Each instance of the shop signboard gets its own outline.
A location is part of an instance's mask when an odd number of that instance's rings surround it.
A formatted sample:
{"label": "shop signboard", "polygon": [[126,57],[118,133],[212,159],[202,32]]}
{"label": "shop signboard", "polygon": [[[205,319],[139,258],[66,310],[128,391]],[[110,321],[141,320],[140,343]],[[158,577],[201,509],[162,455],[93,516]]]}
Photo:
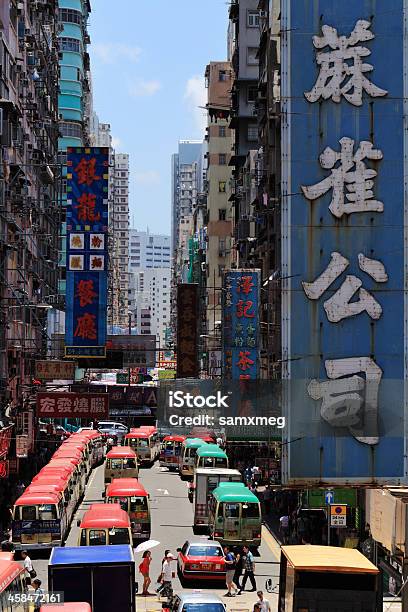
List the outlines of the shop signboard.
{"label": "shop signboard", "polygon": [[406,394],[408,326],[405,312],[408,286],[407,256],[408,224],[406,155],[408,148],[407,102],[408,74],[407,34],[407,5],[405,0],[382,3],[359,0],[281,0],[282,191],[281,212],[282,261],[279,280],[282,298],[282,348],[283,410],[287,423],[284,433],[282,463],[284,484],[307,487],[352,485],[402,484],[407,482],[406,424],[407,398]]}
{"label": "shop signboard", "polygon": [[42,393],[37,393],[37,417],[60,418],[79,418],[100,419],[109,417],[109,395],[106,393],[90,393],[54,392]]}
{"label": "shop signboard", "polygon": [[199,312],[198,299],[198,284],[179,284],[177,288],[177,378],[198,378],[199,370],[198,347],[198,331],[197,324]]}
{"label": "shop signboard", "polygon": [[73,380],[75,376],[75,362],[62,360],[37,360],[35,363],[35,377],[40,380]]}

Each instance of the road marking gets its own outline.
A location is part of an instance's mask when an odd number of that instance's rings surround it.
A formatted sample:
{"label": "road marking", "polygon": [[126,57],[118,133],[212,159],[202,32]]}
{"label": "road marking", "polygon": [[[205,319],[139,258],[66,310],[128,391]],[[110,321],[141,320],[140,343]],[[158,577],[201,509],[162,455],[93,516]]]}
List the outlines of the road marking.
{"label": "road marking", "polygon": [[280,545],[265,526],[262,526],[262,539],[266,544],[272,553],[274,557],[278,560],[280,560]]}
{"label": "road marking", "polygon": [[169,493],[167,489],[158,489],[156,490],[164,495],[169,495]]}

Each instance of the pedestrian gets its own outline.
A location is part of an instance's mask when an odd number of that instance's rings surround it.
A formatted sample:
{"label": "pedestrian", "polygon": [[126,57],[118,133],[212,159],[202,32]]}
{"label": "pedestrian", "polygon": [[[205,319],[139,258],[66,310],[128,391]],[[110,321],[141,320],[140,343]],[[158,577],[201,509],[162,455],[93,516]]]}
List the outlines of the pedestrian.
{"label": "pedestrian", "polygon": [[139,570],[143,577],[143,586],[142,595],[146,596],[153,595],[148,592],[148,588],[151,583],[150,575],[149,575],[151,559],[151,551],[144,551],[142,557],[142,561],[139,566]]}
{"label": "pedestrian", "polygon": [[260,612],[271,612],[271,609],[270,604],[268,600],[264,599],[263,591],[259,590],[257,593],[259,599],[258,599],[257,603],[260,608]]}
{"label": "pedestrian", "polygon": [[175,573],[172,568],[172,563],[175,559],[173,555],[169,552],[168,552],[162,566],[162,582],[163,586],[162,591],[165,596],[169,599],[173,596],[172,580],[175,578]]}
{"label": "pedestrian", "polygon": [[34,598],[35,596],[34,605],[34,611],[40,611],[43,601],[44,591],[41,587],[42,581],[36,578],[32,583],[32,586],[34,590]]}
{"label": "pedestrian", "polygon": [[254,560],[253,555],[248,546],[243,546],[244,560],[244,573],[240,590],[239,589],[238,595],[242,593],[245,589],[246,583],[249,577],[252,587],[251,591],[253,592],[256,591],[256,583],[254,574],[255,568],[255,564]]}
{"label": "pedestrian", "polygon": [[[227,597],[233,597],[237,594],[238,589],[236,585],[233,580],[235,572],[235,557],[234,555],[228,546],[224,546],[224,558],[226,566],[226,579],[227,593],[224,595]],[[234,589],[236,593],[232,593],[232,589]]]}
{"label": "pedestrian", "polygon": [[259,604],[257,603],[254,604],[253,612],[261,612],[261,608]]}
{"label": "pedestrian", "polygon": [[237,587],[239,591],[241,589],[240,582],[240,578],[242,574],[243,570],[243,556],[242,551],[238,551],[235,555],[235,569],[233,578],[233,582]]}
{"label": "pedestrian", "polygon": [[37,575],[35,569],[34,571],[33,565],[31,559],[28,554],[27,550],[23,550],[21,554],[24,564],[24,570],[27,575],[25,578],[25,581],[27,586],[31,585],[31,580],[35,578],[36,578]]}
{"label": "pedestrian", "polygon": [[287,513],[285,513],[280,517],[279,521],[280,527],[280,532],[282,539],[282,543],[287,544],[288,535],[289,529],[289,517]]}
{"label": "pedestrian", "polygon": [[156,591],[159,595],[160,593],[163,589],[163,565],[166,560],[167,556],[170,552],[170,550],[165,550],[163,560],[162,558],[161,567],[161,571],[157,579],[157,584],[158,582],[159,586],[156,590]]}

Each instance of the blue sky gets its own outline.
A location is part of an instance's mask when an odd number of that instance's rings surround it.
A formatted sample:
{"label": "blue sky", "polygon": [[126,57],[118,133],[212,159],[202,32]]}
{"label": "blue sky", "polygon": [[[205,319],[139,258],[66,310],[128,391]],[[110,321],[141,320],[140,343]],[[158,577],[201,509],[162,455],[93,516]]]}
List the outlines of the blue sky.
{"label": "blue sky", "polygon": [[90,21],[90,47],[94,100],[94,108],[102,122],[110,123],[116,151],[130,153],[130,204],[131,220],[138,229],[145,229],[147,225],[151,231],[170,233],[171,187],[171,154],[177,150],[177,141],[183,139],[202,139],[206,112],[196,107],[206,102],[203,76],[206,64],[210,61],[226,59],[227,0],[121,0],[115,4],[108,0],[93,0]]}

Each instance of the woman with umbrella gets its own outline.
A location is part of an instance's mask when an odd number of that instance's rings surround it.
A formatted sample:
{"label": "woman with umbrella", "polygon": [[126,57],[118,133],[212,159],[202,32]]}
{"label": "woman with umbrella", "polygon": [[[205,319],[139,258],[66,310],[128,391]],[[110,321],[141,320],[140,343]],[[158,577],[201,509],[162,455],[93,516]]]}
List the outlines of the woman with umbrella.
{"label": "woman with umbrella", "polygon": [[139,566],[139,570],[143,577],[143,583],[142,596],[148,596],[153,594],[148,592],[148,588],[151,583],[150,575],[149,575],[151,559],[151,551],[147,550],[143,552],[142,561]]}
{"label": "woman with umbrella", "polygon": [[148,596],[153,594],[148,592],[148,588],[151,583],[150,574],[150,566],[152,558],[150,549],[160,544],[160,542],[153,540],[148,540],[138,545],[135,549],[135,553],[143,553],[141,562],[139,566],[139,570],[143,577],[143,583],[142,596]]}

